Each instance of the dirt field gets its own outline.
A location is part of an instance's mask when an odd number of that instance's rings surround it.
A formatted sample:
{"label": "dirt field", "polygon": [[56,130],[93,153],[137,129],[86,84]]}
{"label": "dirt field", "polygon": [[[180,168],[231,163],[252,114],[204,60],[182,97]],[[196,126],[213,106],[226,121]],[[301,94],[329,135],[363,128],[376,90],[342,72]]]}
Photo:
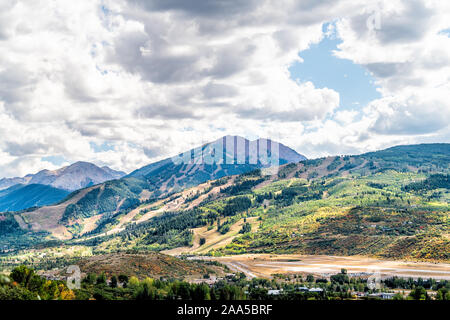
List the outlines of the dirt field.
{"label": "dirt field", "polygon": [[[125,274],[131,276],[135,276],[141,279],[148,277],[159,279],[160,277],[171,278],[182,278],[191,282],[200,282],[205,274],[214,275],[214,278],[219,277],[223,277],[225,273],[222,267],[218,266],[210,265],[195,261],[186,261],[169,256],[154,252],[142,254],[128,254],[122,252],[85,257],[75,263],[80,268],[82,276],[91,273],[97,274],[104,273],[109,277],[113,275]],[[47,271],[42,271],[38,273],[47,276],[53,276],[64,279],[67,275],[67,267],[64,268],[54,269]]]}
{"label": "dirt field", "polygon": [[450,280],[450,264],[440,263],[413,262],[401,261],[388,261],[356,256],[348,257],[324,256],[283,255],[245,255],[221,257],[205,257],[202,259],[209,259],[218,261],[227,265],[231,270],[243,272],[249,277],[258,277],[271,278],[273,274],[281,273],[286,274],[312,274],[317,276],[326,277],[340,272],[342,268],[346,268],[350,276],[359,276],[363,277],[379,272],[381,278],[385,278],[394,276],[418,278],[418,277]]}
{"label": "dirt field", "polygon": [[72,238],[72,236],[64,225],[59,224],[59,222],[62,217],[67,206],[71,204],[75,203],[79,200],[88,192],[99,187],[95,186],[94,187],[88,188],[82,190],[75,196],[68,201],[57,205],[51,206],[45,206],[38,209],[34,211],[22,213],[21,216],[22,221],[29,225],[33,231],[47,231],[49,232],[58,239],[62,240],[66,240]]}

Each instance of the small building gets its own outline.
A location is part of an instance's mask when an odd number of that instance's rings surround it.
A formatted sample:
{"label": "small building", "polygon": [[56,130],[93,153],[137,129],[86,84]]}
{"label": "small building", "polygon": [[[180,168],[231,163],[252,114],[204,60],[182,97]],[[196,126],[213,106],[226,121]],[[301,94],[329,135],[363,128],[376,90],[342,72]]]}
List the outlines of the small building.
{"label": "small building", "polygon": [[357,297],[365,297],[366,295],[366,293],[364,292],[353,292],[351,293]]}
{"label": "small building", "polygon": [[321,288],[313,288],[309,289],[309,292],[323,292],[323,289]]}
{"label": "small building", "polygon": [[304,287],[298,287],[297,290],[300,291],[305,292],[309,291],[309,288],[307,287],[302,286]]}
{"label": "small building", "polygon": [[379,298],[385,300],[390,300],[394,298],[395,293],[387,293],[383,292],[381,293],[374,293],[367,295],[370,297],[375,298]]}
{"label": "small building", "polygon": [[395,293],[381,293],[381,298],[386,300],[390,300],[394,298],[393,297],[395,296]]}
{"label": "small building", "polygon": [[282,289],[280,290],[268,290],[268,295],[280,295],[283,290]]}

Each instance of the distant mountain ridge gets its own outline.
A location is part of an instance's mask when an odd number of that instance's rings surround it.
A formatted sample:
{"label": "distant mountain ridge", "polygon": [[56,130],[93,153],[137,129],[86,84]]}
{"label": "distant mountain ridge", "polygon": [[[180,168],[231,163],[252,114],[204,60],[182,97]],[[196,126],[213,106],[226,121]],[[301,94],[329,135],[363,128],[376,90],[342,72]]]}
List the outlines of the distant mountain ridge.
{"label": "distant mountain ridge", "polygon": [[[143,168],[152,169],[144,175],[130,176],[106,182],[74,192],[56,205],[46,206],[25,212],[0,215],[0,220],[17,222],[13,232],[48,232],[57,239],[70,239],[74,237],[88,237],[106,232],[120,232],[142,222],[142,229],[148,231],[145,223],[150,222],[150,230],[156,234],[167,232],[164,236],[176,237],[189,236],[187,228],[199,226],[218,217],[230,219],[229,211],[236,197],[236,206],[245,205],[239,201],[245,193],[253,199],[248,205],[255,205],[268,199],[272,206],[271,211],[254,211],[272,220],[275,228],[281,222],[276,220],[276,216],[283,218],[280,210],[285,210],[287,222],[289,217],[299,219],[310,210],[303,203],[315,201],[334,209],[328,212],[343,211],[342,206],[360,208],[364,203],[361,197],[372,197],[369,208],[381,206],[376,214],[381,214],[396,201],[403,205],[399,209],[408,210],[428,204],[412,194],[405,194],[404,187],[412,182],[417,182],[434,173],[450,173],[450,144],[428,144],[422,145],[400,146],[359,155],[337,156],[294,162],[280,166],[278,173],[268,176],[256,169],[258,165],[243,164],[239,165],[227,164],[178,163],[172,159],[167,159]],[[445,199],[447,193],[434,191],[425,196]],[[161,238],[164,248],[177,247]],[[362,187],[356,193],[352,188],[355,181]],[[223,174],[240,171],[227,178],[219,179]],[[194,150],[190,150],[191,160],[196,159]],[[208,143],[201,148],[208,155]],[[299,215],[291,213],[290,208],[303,213]],[[212,209],[217,210],[216,215],[208,216]],[[335,204],[334,200],[342,198],[343,202]],[[212,176],[219,180],[206,182]],[[174,223],[169,223],[174,212]],[[214,207],[208,204],[216,200]],[[176,219],[182,213],[184,218]],[[333,227],[334,233],[340,231]],[[200,207],[204,209],[190,211]],[[178,192],[176,187],[183,190]]]}
{"label": "distant mountain ridge", "polygon": [[[252,141],[236,136],[227,136],[220,139],[188,151],[180,155],[151,164],[135,171],[129,175],[119,179],[111,179],[102,183],[87,185],[85,189],[78,190],[67,196],[65,200],[55,205],[46,206],[23,213],[24,220],[34,231],[45,230],[53,233],[53,228],[59,238],[71,238],[71,233],[64,227],[79,219],[84,219],[105,213],[110,214],[118,214],[126,212],[140,203],[177,192],[190,187],[194,187],[209,180],[215,180],[226,176],[237,175],[278,164],[282,165],[307,159],[295,151],[277,142],[266,139],[260,139]],[[51,175],[44,171],[33,180],[46,181]],[[80,168],[65,169],[64,172],[77,172]],[[59,183],[52,183],[59,188],[66,185]],[[216,157],[216,161],[211,161],[211,157]],[[184,156],[184,161],[179,161]]]}
{"label": "distant mountain ridge", "polygon": [[55,188],[69,191],[73,191],[107,181],[124,177],[125,173],[120,171],[116,171],[106,167],[101,168],[92,163],[80,161],[68,166],[55,170],[43,170],[35,174],[29,174],[23,177],[9,178],[0,179],[0,190],[5,189],[18,184],[25,185],[37,184],[50,186]]}
{"label": "distant mountain ridge", "polygon": [[35,184],[23,185],[19,184],[0,191],[0,212],[14,211],[18,211],[34,207],[47,205],[55,203],[65,198],[70,192],[66,190],[55,188],[47,185]]}
{"label": "distant mountain ridge", "polygon": [[[182,173],[188,173],[191,179],[196,180],[195,177],[199,177],[199,181],[203,182],[208,180],[215,179],[228,175],[244,173],[253,169],[269,167],[275,165],[279,165],[306,160],[307,158],[294,150],[278,142],[268,139],[258,139],[252,141],[239,136],[225,136],[217,140],[187,151],[176,156],[153,163],[136,170],[129,174],[127,177],[152,177],[154,182],[157,176],[166,177],[169,167],[173,172]],[[184,180],[179,175],[174,180]],[[208,176],[206,180],[204,178]]]}

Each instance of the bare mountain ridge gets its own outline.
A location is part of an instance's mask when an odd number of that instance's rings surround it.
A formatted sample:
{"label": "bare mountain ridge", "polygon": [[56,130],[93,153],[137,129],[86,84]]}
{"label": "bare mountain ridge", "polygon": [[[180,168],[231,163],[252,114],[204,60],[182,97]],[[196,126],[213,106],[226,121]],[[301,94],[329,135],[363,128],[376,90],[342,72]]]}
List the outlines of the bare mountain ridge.
{"label": "bare mountain ridge", "polygon": [[[66,227],[77,223],[81,225],[85,224],[84,220],[95,219],[106,213],[113,214],[126,210],[140,201],[144,201],[151,198],[164,197],[171,193],[194,187],[209,180],[213,180],[228,176],[236,175],[270,166],[270,163],[264,164],[264,155],[275,154],[280,165],[305,160],[306,158],[288,147],[273,141],[265,139],[256,140],[252,142],[244,138],[227,136],[197,148],[186,151],[184,155],[192,155],[190,163],[177,161],[177,156],[154,163],[137,170],[126,177],[112,181],[106,181],[75,192],[68,196],[64,202],[51,206],[45,206],[22,214],[33,231],[49,231],[56,237],[60,239],[72,238]],[[217,151],[224,152],[221,156],[222,162],[210,164],[206,158],[210,155],[215,155]],[[237,159],[245,159],[244,163],[237,162]],[[236,161],[228,161],[236,157]]]}
{"label": "bare mountain ridge", "polygon": [[[202,169],[206,165],[214,166],[215,170],[227,169],[234,168],[237,164],[241,167],[244,165],[254,168],[268,167],[274,165],[279,165],[306,160],[307,158],[294,150],[274,140],[261,138],[256,140],[249,140],[239,136],[232,136],[228,135],[214,141],[169,158],[150,164],[134,171],[127,176],[130,177],[146,177],[158,172],[159,169],[168,165],[182,165],[190,171],[197,169]],[[237,172],[231,173],[236,174]]]}
{"label": "bare mountain ridge", "polygon": [[30,184],[38,184],[51,186],[55,188],[71,191],[77,190],[83,188],[110,180],[118,179],[124,176],[125,172],[116,171],[106,167],[101,168],[92,163],[80,161],[68,166],[55,170],[43,170],[35,174],[30,174],[23,177],[10,178],[0,179],[0,190],[5,189],[17,184],[29,185]]}
{"label": "bare mountain ridge", "polygon": [[[429,145],[399,146],[375,152],[353,156],[336,156],[282,165],[277,175],[255,178],[252,174],[242,178],[230,177],[221,181],[198,183],[190,189],[187,183],[183,185],[183,190],[178,193],[163,194],[159,192],[160,183],[153,184],[150,180],[160,177],[167,187],[166,181],[172,180],[175,173],[185,165],[176,165],[171,161],[145,177],[129,177],[107,182],[75,192],[57,205],[47,206],[25,212],[11,213],[9,216],[16,220],[22,230],[38,232],[47,231],[56,239],[69,239],[80,236],[95,237],[107,231],[109,233],[120,232],[130,224],[145,222],[167,212],[188,210],[197,207],[204,201],[227,196],[227,192],[237,192],[246,186],[241,179],[253,179],[257,185],[249,189],[258,189],[294,178],[309,181],[316,186],[322,186],[313,181],[320,179],[334,179],[338,182],[347,183],[356,177],[374,175],[374,180],[378,179],[377,175],[392,171],[417,174],[421,172],[449,172],[449,144],[431,144]],[[210,176],[199,176],[195,180],[185,182],[191,183],[200,181]],[[189,177],[199,174],[188,170],[182,170]],[[374,188],[384,187],[379,183],[373,183]],[[115,221],[112,225],[105,224],[104,221]],[[251,169],[242,164],[243,169]],[[221,177],[216,173],[215,178]],[[360,205],[359,201],[353,205]],[[260,179],[265,179],[260,184]]]}

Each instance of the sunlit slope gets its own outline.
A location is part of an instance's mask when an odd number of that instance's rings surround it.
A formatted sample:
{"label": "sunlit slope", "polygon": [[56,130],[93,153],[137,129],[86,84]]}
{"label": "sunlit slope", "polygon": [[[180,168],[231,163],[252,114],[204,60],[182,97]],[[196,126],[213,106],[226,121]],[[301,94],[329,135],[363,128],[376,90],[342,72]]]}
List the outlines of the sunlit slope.
{"label": "sunlit slope", "polygon": [[[35,211],[16,214],[16,221],[33,231],[49,231],[48,237],[67,239],[73,238],[77,245],[87,246],[104,253],[120,250],[151,250],[178,253],[196,253],[217,255],[243,253],[290,253],[360,255],[423,260],[449,260],[449,188],[448,181],[450,149],[448,144],[415,146],[398,147],[364,155],[335,157],[302,161],[281,166],[276,175],[268,176],[258,170],[206,182],[160,198],[152,198],[151,184],[136,178],[129,178],[114,182],[92,187],[72,195],[55,211],[55,207],[45,207]],[[103,205],[107,201],[109,207]]]}
{"label": "sunlit slope", "polygon": [[[437,154],[426,153],[426,146],[420,146],[413,160],[402,163],[399,157],[387,156],[383,153],[358,156],[332,157],[283,166],[276,176],[265,176],[256,171],[213,183],[220,186],[220,192],[210,193],[209,186],[196,190],[191,197],[180,194],[173,195],[165,204],[166,209],[153,218],[139,224],[131,225],[113,237],[102,239],[98,245],[107,251],[119,245],[136,249],[167,250],[171,254],[192,253],[206,253],[215,255],[245,253],[283,253],[365,255],[393,258],[424,260],[449,260],[449,224],[448,145],[442,145]],[[241,232],[245,219],[250,222],[250,231]],[[169,203],[177,203],[178,207],[169,207]],[[186,204],[199,199],[194,206]],[[411,153],[411,146],[404,150]],[[161,206],[152,209],[160,210]]]}

